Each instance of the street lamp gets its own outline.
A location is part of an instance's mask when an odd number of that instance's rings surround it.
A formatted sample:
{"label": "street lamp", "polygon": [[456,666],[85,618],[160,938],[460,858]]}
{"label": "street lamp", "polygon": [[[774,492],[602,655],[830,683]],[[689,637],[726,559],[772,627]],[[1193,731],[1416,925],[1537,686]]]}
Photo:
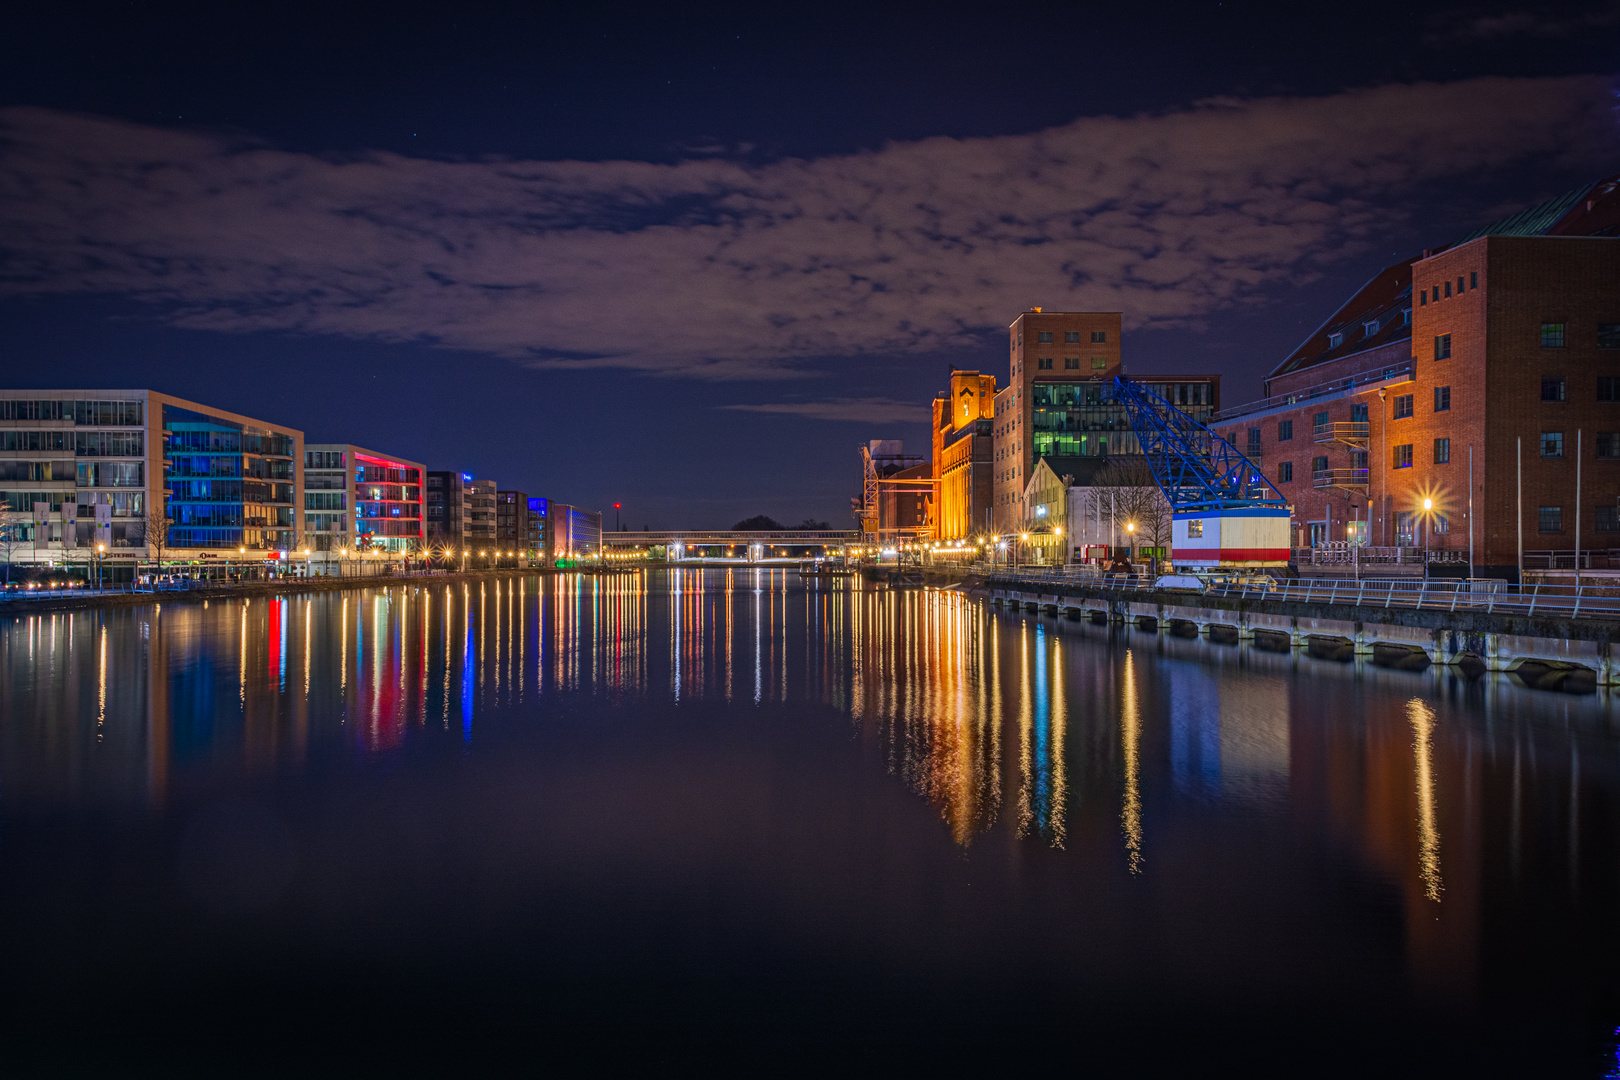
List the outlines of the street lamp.
{"label": "street lamp", "polygon": [[1429,536],[1431,531],[1430,518],[1433,505],[1433,499],[1425,497],[1422,504],[1424,521],[1424,562],[1423,567],[1425,580],[1429,575]]}
{"label": "street lamp", "polygon": [[96,545],[97,556],[96,575],[96,587],[99,591],[102,586],[102,558],[105,548],[103,542]]}
{"label": "street lamp", "polygon": [[1127,522],[1129,561],[1134,565],[1134,534],[1136,530],[1136,526],[1135,522]]}

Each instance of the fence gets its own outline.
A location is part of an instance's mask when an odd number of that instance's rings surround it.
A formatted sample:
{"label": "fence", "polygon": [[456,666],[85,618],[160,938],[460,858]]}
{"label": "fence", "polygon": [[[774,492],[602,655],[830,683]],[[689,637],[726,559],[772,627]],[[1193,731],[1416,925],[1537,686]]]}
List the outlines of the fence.
{"label": "fence", "polygon": [[1387,609],[1396,608],[1575,617],[1620,617],[1620,583],[1589,585],[1511,585],[1499,579],[1377,579],[1276,582],[1266,579],[1211,583],[1199,589],[1181,588],[1159,590],[1151,580],[1133,575],[1100,573],[1088,568],[1036,571],[989,568],[985,574],[999,584],[1048,586],[1086,586],[1136,592],[1148,592],[1301,603],[1344,604],[1357,607]]}

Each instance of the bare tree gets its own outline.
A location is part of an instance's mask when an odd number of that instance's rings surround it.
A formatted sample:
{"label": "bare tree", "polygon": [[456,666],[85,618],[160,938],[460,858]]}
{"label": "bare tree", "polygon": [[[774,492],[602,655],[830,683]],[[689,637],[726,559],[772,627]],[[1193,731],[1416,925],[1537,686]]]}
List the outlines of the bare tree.
{"label": "bare tree", "polygon": [[1132,534],[1126,526],[1135,523],[1134,541],[1148,547],[1165,548],[1171,544],[1171,508],[1158,486],[1146,461],[1138,457],[1112,457],[1095,475],[1088,500],[1087,516],[1101,527],[1107,527],[1111,518],[1118,531],[1117,538],[1130,544]]}
{"label": "bare tree", "polygon": [[168,545],[171,520],[166,514],[161,497],[154,506],[153,500],[148,500],[145,511],[141,519],[144,542],[161,571],[163,554]]}
{"label": "bare tree", "polygon": [[20,543],[23,526],[31,520],[31,515],[25,512],[6,509],[0,511],[0,551],[3,551],[6,565],[5,580],[9,584],[14,549]]}

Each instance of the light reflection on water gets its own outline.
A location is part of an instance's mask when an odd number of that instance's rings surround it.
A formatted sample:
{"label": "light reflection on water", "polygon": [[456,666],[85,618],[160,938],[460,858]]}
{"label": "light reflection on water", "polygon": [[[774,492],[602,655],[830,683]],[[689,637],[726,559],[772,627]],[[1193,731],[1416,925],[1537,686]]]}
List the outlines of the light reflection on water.
{"label": "light reflection on water", "polygon": [[[1469,683],[1444,670],[1411,673],[1042,618],[999,615],[957,592],[876,590],[856,582],[807,587],[785,572],[697,569],[621,576],[536,576],[35,616],[0,623],[0,814],[94,805],[139,806],[150,812],[334,762],[380,767],[418,744],[476,748],[487,727],[583,718],[606,733],[623,719],[670,706],[694,716],[745,710],[776,723],[832,723],[934,819],[959,854],[1010,878],[1062,871],[1107,898],[1139,881],[1170,912],[1137,933],[1193,941],[1215,885],[1262,907],[1293,890],[1313,948],[1355,957],[1369,890],[1395,915],[1407,986],[1455,1003],[1480,999],[1482,971],[1512,951],[1502,939],[1517,919],[1580,918],[1616,897],[1620,759],[1608,694],[1576,697],[1533,692],[1496,677]],[[1099,899],[1082,930],[1105,939],[1135,918]],[[1303,946],[1278,967],[1315,971]],[[853,825],[882,831],[894,810]],[[1550,954],[1580,942],[1552,932]],[[1164,958],[1117,961],[1156,971]]]}

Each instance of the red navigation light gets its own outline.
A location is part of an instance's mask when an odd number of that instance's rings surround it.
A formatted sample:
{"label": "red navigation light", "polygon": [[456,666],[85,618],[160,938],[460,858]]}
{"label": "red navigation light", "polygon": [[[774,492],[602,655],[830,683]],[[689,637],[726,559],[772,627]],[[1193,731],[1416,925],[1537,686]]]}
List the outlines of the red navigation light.
{"label": "red navigation light", "polygon": [[621,504],[620,503],[616,503],[612,505],[615,509],[619,509],[621,508]]}

